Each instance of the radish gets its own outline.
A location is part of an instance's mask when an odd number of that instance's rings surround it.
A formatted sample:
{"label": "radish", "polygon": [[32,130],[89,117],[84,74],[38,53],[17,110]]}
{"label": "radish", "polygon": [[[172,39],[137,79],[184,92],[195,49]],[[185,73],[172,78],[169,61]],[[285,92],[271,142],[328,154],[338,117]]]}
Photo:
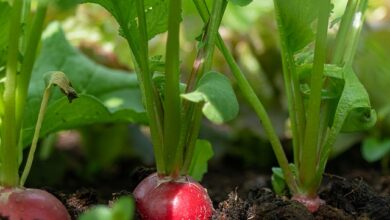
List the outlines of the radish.
{"label": "radish", "polygon": [[136,188],[133,193],[137,204],[138,211],[142,219],[157,220],[173,220],[190,219],[205,220],[211,218],[213,209],[211,201],[206,190],[197,182],[187,175],[174,180],[168,177],[164,177],[162,178],[158,177],[157,173],[154,173],[143,180]]}
{"label": "radish", "polygon": [[305,206],[311,213],[314,213],[318,210],[320,206],[325,204],[325,201],[319,198],[319,196],[317,196],[313,198],[308,197],[303,195],[294,195],[291,199],[299,202]]}
{"label": "radish", "polygon": [[0,190],[0,215],[1,219],[6,218],[9,220],[21,220],[19,219],[28,220],[70,220],[70,217],[64,205],[55,197],[49,193],[43,190],[38,189],[18,188],[4,188]]}

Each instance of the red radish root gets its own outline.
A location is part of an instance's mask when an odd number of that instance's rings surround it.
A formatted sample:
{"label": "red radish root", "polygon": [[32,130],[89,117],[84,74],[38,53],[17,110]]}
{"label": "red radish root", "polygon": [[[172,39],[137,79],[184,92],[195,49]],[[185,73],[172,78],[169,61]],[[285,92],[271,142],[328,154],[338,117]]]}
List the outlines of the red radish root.
{"label": "red radish root", "polygon": [[212,204],[206,190],[197,182],[188,176],[185,176],[175,180],[160,178],[154,173],[143,180],[136,188],[133,193],[135,198],[138,212],[142,219],[146,220],[179,220],[183,219],[194,220],[207,220],[211,218],[213,210]]}
{"label": "red radish root", "polygon": [[43,190],[36,189],[18,188],[2,188],[0,191],[0,216],[8,219],[9,220],[38,220],[70,220],[69,214],[63,204],[55,197],[49,193]]}
{"label": "red radish root", "polygon": [[303,204],[311,213],[315,213],[319,208],[320,206],[325,204],[325,201],[321,199],[317,196],[313,198],[307,197],[309,196],[300,195],[296,195],[292,197],[292,199],[297,201]]}

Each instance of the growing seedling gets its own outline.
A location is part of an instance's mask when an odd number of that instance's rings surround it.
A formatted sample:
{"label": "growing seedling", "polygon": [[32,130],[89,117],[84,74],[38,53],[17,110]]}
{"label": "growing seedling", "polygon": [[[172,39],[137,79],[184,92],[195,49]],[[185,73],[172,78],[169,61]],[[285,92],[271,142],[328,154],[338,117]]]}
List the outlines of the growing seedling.
{"label": "growing seedling", "polygon": [[[314,1],[306,0],[296,0],[292,1],[274,0],[276,16],[280,35],[284,79],[287,96],[293,141],[294,162],[290,166],[281,144],[264,107],[257,97],[219,36],[217,44],[231,69],[244,96],[254,109],[262,124],[268,136],[281,169],[274,169],[273,185],[282,191],[280,187],[286,184],[291,194],[292,198],[304,204],[311,212],[315,212],[323,202],[317,194],[329,155],[337,136],[341,132],[351,132],[367,129],[373,126],[376,120],[376,113],[371,107],[367,93],[352,69],[352,64],[364,18],[364,13],[367,6],[367,0],[349,0],[338,30],[331,61],[327,61],[329,47],[327,43],[331,4],[329,0]],[[194,0],[205,23],[210,15],[203,0]]]}
{"label": "growing seedling", "polygon": [[[71,219],[65,207],[57,198],[45,191],[37,189],[29,189],[23,187],[31,167],[33,156],[38,140],[40,127],[42,124],[44,113],[49,99],[52,85],[58,85],[70,100],[76,97],[75,92],[63,73],[59,72],[50,74],[47,86],[42,103],[40,112],[36,126],[33,142],[27,162],[21,179],[19,176],[19,165],[22,159],[20,142],[21,143],[23,119],[28,88],[37,48],[40,38],[47,7],[46,3],[40,2],[38,4],[37,11],[30,30],[28,34],[21,35],[21,26],[22,18],[28,20],[30,9],[30,2],[26,1],[18,0],[9,5],[8,2],[0,2],[0,14],[9,14],[11,19],[5,20],[9,17],[1,17],[4,27],[9,29],[9,35],[0,44],[0,50],[6,48],[6,59],[0,59],[5,61],[5,76],[3,81],[0,101],[1,105],[1,135],[0,158],[1,163],[0,170],[0,217],[10,219],[22,219],[31,220],[36,219],[49,220],[53,219],[64,220]],[[22,61],[19,60],[19,53],[20,49],[24,52]],[[25,51],[21,47],[21,41],[25,44]]]}
{"label": "growing seedling", "polygon": [[[212,12],[200,41],[197,56],[184,88],[180,82],[180,71],[179,34],[182,10],[180,1],[168,0],[170,1],[142,0],[127,1],[123,0],[115,2],[99,0],[85,1],[101,4],[115,17],[121,28],[120,34],[127,40],[130,47],[149,121],[150,132],[154,150],[157,172],[143,180],[134,191],[138,212],[143,219],[210,219],[213,210],[212,205],[206,190],[189,175],[189,171],[198,170],[193,167],[200,163],[193,158],[199,159],[201,154],[197,153],[209,145],[206,141],[197,140],[202,116],[202,112],[211,122],[222,123],[235,117],[238,112],[238,105],[229,81],[224,75],[211,70],[213,53],[219,27],[227,1],[221,0],[215,0],[212,4]],[[155,60],[150,60],[148,52],[148,42],[153,36],[167,30],[168,34],[163,74],[159,74],[154,68]]]}

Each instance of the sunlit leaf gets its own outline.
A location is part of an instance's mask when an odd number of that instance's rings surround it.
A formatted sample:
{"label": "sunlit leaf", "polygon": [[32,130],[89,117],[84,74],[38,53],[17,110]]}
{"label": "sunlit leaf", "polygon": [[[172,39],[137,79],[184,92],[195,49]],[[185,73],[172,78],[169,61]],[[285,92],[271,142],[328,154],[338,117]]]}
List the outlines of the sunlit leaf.
{"label": "sunlit leaf", "polygon": [[314,39],[314,33],[313,35],[312,24],[316,17],[319,5],[317,1],[309,0],[274,0],[275,8],[279,26],[279,30],[282,34],[284,39],[283,39],[287,44],[287,46],[292,53],[296,52],[303,48]]}
{"label": "sunlit leaf", "polygon": [[195,91],[186,94],[182,94],[182,97],[192,102],[204,104],[202,110],[204,115],[211,121],[219,124],[233,119],[238,114],[239,108],[237,100],[234,92],[231,86],[229,79],[221,73],[211,71],[207,73],[201,78]]}
{"label": "sunlit leaf", "polygon": [[36,62],[32,76],[23,127],[23,144],[28,145],[31,140],[45,84],[44,79],[45,73],[52,71],[62,71],[68,76],[79,96],[80,97],[69,104],[67,99],[60,94],[60,91],[54,91],[52,97],[49,102],[41,130],[41,136],[63,129],[68,129],[90,124],[108,122],[135,122],[146,123],[146,116],[142,103],[136,75],[126,72],[109,69],[93,62],[69,44],[58,24],[52,24],[45,33],[41,53]]}
{"label": "sunlit leaf", "polygon": [[[96,3],[102,6],[112,14],[117,21],[121,27],[121,34],[126,29],[132,31],[137,25],[137,15],[135,5],[135,0],[84,0],[84,2]],[[144,0],[144,4],[146,17],[148,36],[149,39],[153,38],[154,36],[167,30],[168,8],[168,0]]]}

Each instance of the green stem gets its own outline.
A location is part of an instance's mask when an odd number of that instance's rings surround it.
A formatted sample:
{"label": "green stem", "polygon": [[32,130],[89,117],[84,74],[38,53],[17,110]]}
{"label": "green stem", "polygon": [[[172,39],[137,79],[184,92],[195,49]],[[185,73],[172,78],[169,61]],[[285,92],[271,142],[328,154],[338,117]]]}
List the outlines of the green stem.
{"label": "green stem", "polygon": [[16,122],[15,120],[16,127],[16,131],[21,131],[22,121],[23,120],[25,104],[27,99],[28,89],[31,77],[31,75],[34,63],[36,57],[36,53],[39,43],[44,24],[44,20],[46,15],[47,8],[47,4],[39,1],[37,11],[33,21],[32,27],[28,35],[29,37],[20,73],[17,79],[18,81],[16,92]]}
{"label": "green stem", "polygon": [[[222,16],[225,8],[225,0],[213,0],[212,12],[206,31],[205,35],[204,48],[201,48],[200,54],[201,53],[205,55],[200,59],[204,61],[197,72],[195,86],[200,78],[207,72],[211,70],[215,45]],[[182,173],[187,173],[191,163],[192,158],[200,128],[202,116],[202,106],[198,104],[191,104],[189,110],[185,113],[190,116],[186,122],[186,126],[188,126],[187,137],[185,142],[186,148],[184,159],[184,163],[182,169]]]}
{"label": "green stem", "polygon": [[148,41],[146,25],[146,18],[145,14],[144,1],[140,0],[136,0],[135,3],[138,17],[139,33],[139,47],[137,47],[134,41],[131,37],[130,31],[126,30],[125,35],[133,52],[135,59],[138,63],[135,65],[139,66],[139,71],[137,71],[137,75],[139,79],[147,113],[148,114],[150,131],[151,133],[155,156],[157,171],[160,175],[166,175],[166,170],[164,160],[162,118],[160,110],[160,104],[157,99],[158,98],[157,94],[153,85],[152,76],[149,68],[148,47]]}
{"label": "green stem", "polygon": [[183,150],[179,149],[179,143],[181,127],[181,114],[180,91],[179,84],[180,86],[180,62],[179,58],[180,50],[179,36],[181,15],[181,0],[169,0],[168,31],[168,35],[166,53],[165,76],[166,76],[164,102],[164,143],[166,167],[166,172],[173,177],[177,177],[183,160],[182,152]]}
{"label": "green stem", "polygon": [[321,92],[322,88],[324,67],[326,56],[326,45],[327,39],[328,23],[330,12],[330,0],[322,0],[319,2],[321,10],[319,10],[318,19],[317,34],[316,38],[313,68],[311,76],[310,93],[309,102],[308,100],[307,119],[304,143],[302,149],[301,165],[299,168],[300,180],[303,193],[309,196],[314,196],[317,190],[312,188],[314,179],[315,179],[317,167],[317,155],[319,140],[320,109],[321,105]]}
{"label": "green stem", "polygon": [[[24,1],[23,5],[21,21],[24,27],[23,28],[25,33],[29,30],[30,30],[31,22],[31,13],[32,15],[31,8],[31,1]],[[25,50],[26,52],[26,47],[28,43],[28,36],[29,35],[25,34],[22,36],[21,37],[20,46],[20,51],[24,54]]]}
{"label": "green stem", "polygon": [[33,138],[32,142],[24,170],[23,171],[20,182],[20,186],[23,187],[31,169],[39,137],[40,131],[46,110],[49,99],[51,94],[51,90],[54,85],[58,86],[61,90],[67,97],[70,103],[73,99],[77,98],[77,94],[75,90],[71,86],[71,84],[63,72],[55,71],[57,72],[48,72],[51,74],[46,77],[47,86],[44,92],[36,124]]}
{"label": "green stem", "polygon": [[[355,30],[351,32],[346,41],[350,44],[346,46],[352,49],[345,49],[344,59],[339,63],[343,63],[346,66],[352,66],[352,60],[356,52],[356,48],[357,44],[360,34],[364,17],[364,13],[367,6],[367,0],[363,0],[358,3],[357,10],[358,13],[361,13],[356,21],[358,26],[356,26]],[[331,148],[335,142],[337,134],[339,133],[341,128],[331,128],[326,138],[326,140],[322,147],[317,168],[317,174],[313,182],[313,189],[319,187],[322,179],[322,175],[325,170],[326,165],[331,151]],[[352,26],[355,21],[351,20],[349,26]]]}
{"label": "green stem", "polygon": [[284,24],[281,19],[279,0],[274,1],[276,17],[278,25],[279,34],[281,39],[281,44],[282,60],[284,81],[286,90],[288,105],[288,109],[290,118],[291,128],[293,139],[293,146],[294,162],[297,167],[301,166],[300,165],[300,159],[302,156],[301,147],[304,139],[305,123],[304,107],[299,84],[298,74],[296,73],[296,69],[295,62],[293,56],[293,52],[289,48],[287,44],[288,40],[288,36],[284,31],[285,29]]}
{"label": "green stem", "polygon": [[51,94],[51,88],[49,87],[45,89],[39,112],[38,117],[35,128],[34,134],[26,163],[25,167],[22,174],[20,181],[20,186],[23,187],[30,171],[31,169],[34,156],[39,138],[40,131],[44,117],[49,99]]}
{"label": "green stem", "polygon": [[292,194],[298,193],[297,183],[289,166],[287,158],[284,151],[281,143],[277,135],[270,119],[263,105],[257,96],[237,64],[221,38],[219,38],[218,46],[220,50],[224,56],[234,76],[237,81],[239,87],[245,98],[254,110],[259,119],[269,139],[277,160],[279,165],[282,169],[287,184]]}
{"label": "green stem", "polygon": [[15,102],[15,95],[16,87],[19,46],[19,42],[21,26],[20,21],[21,21],[21,17],[23,1],[19,0],[18,1],[14,1],[12,11],[9,38],[7,63],[6,68],[6,73],[5,88],[3,96],[4,100],[4,117],[2,118],[1,137],[2,137],[1,144],[1,176],[1,184],[7,186],[16,186],[19,180],[18,169],[19,156],[18,155],[17,134],[15,122],[16,117]]}
{"label": "green stem", "polygon": [[[297,192],[297,185],[291,170],[288,164],[288,161],[280,141],[272,125],[271,121],[266,112],[264,107],[247,80],[230,52],[219,34],[218,33],[217,40],[217,46],[223,55],[231,70],[234,76],[237,81],[239,87],[243,94],[245,98],[249,103],[252,107],[261,121],[269,139],[274,152],[276,156],[278,162],[282,169],[288,186],[292,193]],[[194,3],[203,21],[206,22],[208,21],[210,15],[204,0],[193,0]]]}
{"label": "green stem", "polygon": [[350,36],[347,38],[351,39],[349,42],[348,46],[346,48],[344,56],[344,61],[346,66],[352,66],[353,60],[356,53],[357,48],[359,40],[359,38],[363,25],[365,10],[367,9],[368,1],[369,0],[360,0],[357,7],[357,10],[354,15],[353,18],[351,25],[352,30],[350,32]]}
{"label": "green stem", "polygon": [[333,54],[332,63],[342,66],[343,64],[343,59],[346,42],[348,40],[347,36],[350,30],[351,26],[352,20],[354,16],[357,3],[357,0],[349,0],[347,4],[346,9],[343,15],[340,25],[338,33],[337,33],[335,46]]}

